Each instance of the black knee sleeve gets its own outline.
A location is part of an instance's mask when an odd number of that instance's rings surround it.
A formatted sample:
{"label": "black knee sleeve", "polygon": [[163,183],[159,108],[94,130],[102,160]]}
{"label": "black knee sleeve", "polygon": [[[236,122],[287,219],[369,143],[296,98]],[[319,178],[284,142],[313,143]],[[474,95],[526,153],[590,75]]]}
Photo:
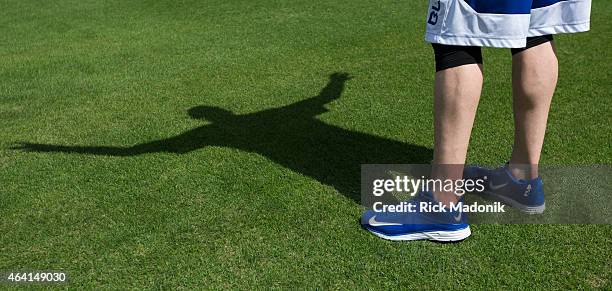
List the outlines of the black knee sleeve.
{"label": "black knee sleeve", "polygon": [[[439,71],[468,64],[482,64],[483,62],[481,48],[473,46],[457,46],[432,43],[435,56],[436,67],[436,71]],[[528,37],[524,48],[515,48],[511,49],[512,55],[516,54],[528,49],[553,40],[553,35],[542,35],[544,36]]]}
{"label": "black knee sleeve", "polygon": [[482,55],[480,47],[468,46],[456,46],[433,43],[432,45],[434,50],[436,67],[436,72],[439,71],[467,64],[483,64]]}
{"label": "black knee sleeve", "polygon": [[512,56],[513,55],[514,55],[528,49],[553,40],[553,36],[551,35],[541,35],[543,36],[529,37],[527,38],[526,47],[522,48],[515,48],[511,49]]}

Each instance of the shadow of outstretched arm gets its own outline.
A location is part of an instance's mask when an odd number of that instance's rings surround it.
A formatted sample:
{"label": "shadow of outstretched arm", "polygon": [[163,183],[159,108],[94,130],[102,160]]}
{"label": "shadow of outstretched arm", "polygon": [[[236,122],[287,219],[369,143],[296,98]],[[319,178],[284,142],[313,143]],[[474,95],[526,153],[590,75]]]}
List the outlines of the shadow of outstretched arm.
{"label": "shadow of outstretched arm", "polygon": [[143,143],[128,147],[100,146],[76,146],[48,144],[30,143],[27,142],[19,143],[11,149],[33,152],[51,152],[70,153],[94,155],[117,156],[123,157],[128,156],[142,155],[142,154],[163,152],[179,154],[187,153],[211,144],[209,139],[209,135],[214,133],[208,130],[206,125],[183,133],[177,136],[159,140]]}
{"label": "shadow of outstretched arm", "polygon": [[100,146],[78,146],[56,145],[50,144],[28,143],[19,143],[19,144],[10,148],[12,149],[30,152],[51,152],[72,153],[96,155],[119,156],[131,156],[146,153],[135,147],[122,147]]}
{"label": "shadow of outstretched arm", "polygon": [[[347,73],[341,73],[337,72],[330,75],[328,83],[320,91],[318,95],[286,106],[281,108],[284,112],[303,116],[306,115],[312,117],[328,111],[324,106],[333,101],[340,98],[344,90],[346,81],[347,81],[353,78]],[[273,109],[278,110],[279,108]]]}
{"label": "shadow of outstretched arm", "polygon": [[344,89],[345,82],[353,78],[347,73],[339,73],[337,72],[330,75],[327,85],[323,88],[322,88],[317,97],[312,98],[319,102],[323,105],[332,101],[336,99],[340,98],[341,95]]}

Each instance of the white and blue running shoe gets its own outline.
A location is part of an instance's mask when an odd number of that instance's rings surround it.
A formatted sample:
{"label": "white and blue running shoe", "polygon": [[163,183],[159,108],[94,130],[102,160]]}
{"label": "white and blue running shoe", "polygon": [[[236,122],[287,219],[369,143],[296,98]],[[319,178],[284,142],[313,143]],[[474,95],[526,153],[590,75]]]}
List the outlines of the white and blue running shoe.
{"label": "white and blue running shoe", "polygon": [[[439,205],[430,192],[422,192],[406,203],[414,205],[414,212],[377,212],[373,210],[369,210],[363,214],[361,221],[363,227],[375,235],[384,239],[396,241],[427,240],[445,242],[450,242],[463,240],[471,235],[470,227],[467,223],[467,219],[466,214],[461,211],[459,206],[459,211],[454,211],[449,207],[445,207],[446,211],[427,211],[426,207],[420,207],[420,205]],[[459,205],[463,205],[461,201]]]}
{"label": "white and blue running shoe", "polygon": [[493,170],[480,167],[467,167],[464,172],[464,178],[469,179],[485,179],[485,184],[484,191],[480,193],[486,198],[502,202],[523,212],[529,214],[540,214],[544,212],[545,207],[545,203],[543,187],[543,183],[541,177],[528,180],[519,179],[515,178],[506,165]]}

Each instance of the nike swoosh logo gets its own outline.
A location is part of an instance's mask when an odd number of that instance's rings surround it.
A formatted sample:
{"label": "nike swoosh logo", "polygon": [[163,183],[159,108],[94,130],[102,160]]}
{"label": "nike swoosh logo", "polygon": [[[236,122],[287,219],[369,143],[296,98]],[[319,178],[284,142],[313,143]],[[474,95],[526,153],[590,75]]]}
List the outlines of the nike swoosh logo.
{"label": "nike swoosh logo", "polygon": [[461,221],[462,213],[463,212],[460,212],[455,216],[452,217],[454,218],[456,222],[460,222]]}
{"label": "nike swoosh logo", "polygon": [[377,216],[373,216],[368,220],[369,225],[374,226],[398,226],[403,224],[398,223],[384,222],[376,221],[375,217]]}
{"label": "nike swoosh logo", "polygon": [[496,185],[494,185],[492,181],[489,183],[489,187],[493,190],[496,190],[501,188],[507,185],[509,183],[507,182],[502,184]]}

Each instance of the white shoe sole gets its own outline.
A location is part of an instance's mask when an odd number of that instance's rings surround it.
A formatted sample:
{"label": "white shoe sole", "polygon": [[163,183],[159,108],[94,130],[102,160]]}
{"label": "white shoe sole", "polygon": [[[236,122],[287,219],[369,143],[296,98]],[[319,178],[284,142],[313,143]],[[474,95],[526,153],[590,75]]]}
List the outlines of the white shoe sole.
{"label": "white shoe sole", "polygon": [[541,214],[544,212],[545,208],[545,203],[540,206],[530,206],[522,204],[506,196],[501,195],[488,191],[483,192],[487,195],[499,200],[504,203],[523,212],[527,214]]}
{"label": "white shoe sole", "polygon": [[370,232],[379,237],[387,240],[396,241],[428,240],[432,241],[447,242],[460,241],[465,239],[471,235],[471,231],[469,226],[466,228],[454,231],[432,231],[422,232],[400,235],[386,235],[366,227]]}

